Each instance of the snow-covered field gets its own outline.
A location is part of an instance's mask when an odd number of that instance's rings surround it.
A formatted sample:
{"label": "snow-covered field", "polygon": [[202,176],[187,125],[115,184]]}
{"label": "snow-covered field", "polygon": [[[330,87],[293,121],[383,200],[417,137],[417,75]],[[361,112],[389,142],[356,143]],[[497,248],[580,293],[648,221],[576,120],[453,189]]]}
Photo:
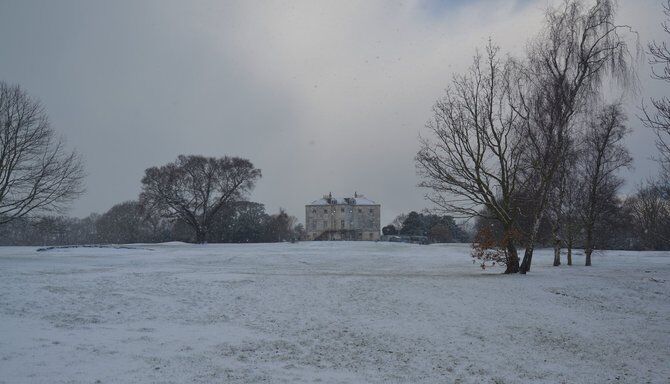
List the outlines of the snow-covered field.
{"label": "snow-covered field", "polygon": [[670,253],[608,252],[596,254],[593,268],[582,267],[583,256],[576,256],[576,266],[551,267],[550,251],[538,251],[532,272],[526,276],[503,276],[500,269],[483,271],[469,261],[467,245],[423,246],[391,243],[306,243],[292,244],[230,245],[145,245],[138,249],[61,249],[38,252],[28,247],[0,247],[0,383],[219,383],[292,382],[352,383],[670,383]]}

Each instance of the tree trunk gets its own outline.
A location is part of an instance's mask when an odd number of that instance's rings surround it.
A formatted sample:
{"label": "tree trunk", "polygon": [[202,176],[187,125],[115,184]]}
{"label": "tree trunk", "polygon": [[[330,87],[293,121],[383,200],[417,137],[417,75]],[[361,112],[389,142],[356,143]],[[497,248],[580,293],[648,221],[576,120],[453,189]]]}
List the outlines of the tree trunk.
{"label": "tree trunk", "polygon": [[530,271],[535,241],[538,233],[541,221],[541,215],[537,215],[535,219],[526,247],[524,254],[524,257],[518,273],[525,274]]}
{"label": "tree trunk", "polygon": [[531,265],[534,248],[535,247],[531,244],[532,245],[527,245],[524,254],[523,260],[520,266],[519,273],[524,274],[525,274],[530,271],[530,265]]}
{"label": "tree trunk", "polygon": [[507,245],[507,263],[506,267],[505,274],[513,274],[519,272],[519,259],[518,255],[517,250],[512,240],[508,240]]}
{"label": "tree trunk", "polygon": [[196,242],[200,244],[202,244],[206,243],[207,238],[207,234],[206,230],[202,229],[198,228],[200,229],[196,229]]}
{"label": "tree trunk", "polygon": [[573,243],[572,236],[569,236],[568,242],[567,245],[567,265],[570,266],[572,265],[572,253]]}
{"label": "tree trunk", "polygon": [[592,229],[593,225],[591,223],[587,223],[586,235],[585,250],[585,266],[591,266],[591,255],[593,251]]}
{"label": "tree trunk", "polygon": [[554,248],[554,257],[553,266],[560,266],[561,262],[560,260],[561,240],[559,236],[558,235],[558,230],[557,226],[553,226],[552,230],[553,234]]}

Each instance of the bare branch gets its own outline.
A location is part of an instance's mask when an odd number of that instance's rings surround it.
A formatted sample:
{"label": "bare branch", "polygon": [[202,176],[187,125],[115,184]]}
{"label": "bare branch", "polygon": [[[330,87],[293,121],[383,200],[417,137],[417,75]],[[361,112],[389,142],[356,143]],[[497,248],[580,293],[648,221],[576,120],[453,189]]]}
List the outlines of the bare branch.
{"label": "bare branch", "polygon": [[19,87],[0,82],[0,224],[34,213],[63,212],[69,203],[83,193],[82,185],[84,174],[81,158],[76,152],[66,152],[62,141],[56,138],[40,103],[32,99]]}
{"label": "bare branch", "polygon": [[211,224],[217,213],[229,206],[245,199],[247,194],[252,190],[257,179],[261,178],[261,171],[253,166],[249,160],[234,157],[212,158],[200,156],[182,156],[178,157],[177,161],[160,167],[153,167],[146,170],[142,183],[143,184],[140,202],[144,210],[157,213],[165,218],[182,220],[194,229],[199,242],[204,242]]}

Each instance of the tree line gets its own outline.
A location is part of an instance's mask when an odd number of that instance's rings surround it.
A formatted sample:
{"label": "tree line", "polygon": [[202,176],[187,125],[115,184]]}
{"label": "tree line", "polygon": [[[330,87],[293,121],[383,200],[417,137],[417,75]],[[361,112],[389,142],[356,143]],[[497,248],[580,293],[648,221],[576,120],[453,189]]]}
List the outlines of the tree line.
{"label": "tree line", "polygon": [[420,213],[412,211],[407,214],[401,214],[396,217],[392,223],[382,228],[383,235],[421,236],[426,238],[428,242],[435,243],[453,243],[468,242],[470,239],[470,234],[455,222],[454,217],[447,215],[438,215],[430,212]]}
{"label": "tree line", "polygon": [[[623,143],[630,130],[622,102],[626,95],[637,90],[636,64],[639,60],[636,36],[628,26],[616,24],[616,4],[609,0],[598,0],[592,3],[576,0],[568,0],[548,10],[542,30],[528,42],[525,55],[518,57],[502,54],[501,48],[491,41],[482,52],[476,54],[470,67],[465,73],[455,75],[441,98],[436,102],[416,159],[417,170],[422,179],[420,186],[428,190],[427,198],[444,212],[477,221],[476,247],[472,254],[484,260],[506,264],[506,273],[527,273],[531,269],[534,247],[541,242],[542,229],[546,228],[556,249],[555,265],[560,265],[560,247],[567,246],[569,255],[577,243],[584,248],[585,264],[590,266],[600,231],[616,218],[631,217],[627,225],[638,224],[640,232],[632,240],[640,246],[656,249],[666,247],[669,209],[667,171],[660,179],[640,188],[634,197],[623,198],[618,195],[623,182],[619,170],[631,167],[632,157]],[[662,98],[644,110],[643,122],[657,133],[662,165],[668,165],[668,98]],[[666,83],[670,77],[670,58],[666,44],[651,42],[648,48],[651,64],[663,68],[654,75]],[[518,246],[525,248],[522,260],[517,253]],[[664,10],[670,18],[669,0]],[[612,92],[620,95],[612,99]]]}
{"label": "tree line", "polygon": [[103,214],[92,214],[84,218],[73,218],[60,215],[55,215],[16,219],[0,227],[0,245],[50,245],[118,244],[169,242],[167,241],[226,243],[253,243],[294,241],[304,238],[304,230],[302,224],[296,224],[297,219],[289,215],[283,210],[275,214],[266,213],[264,205],[256,202],[241,201],[217,214],[204,240],[198,240],[196,233],[189,224],[180,220],[172,220],[147,213],[138,201],[127,201],[116,205]]}

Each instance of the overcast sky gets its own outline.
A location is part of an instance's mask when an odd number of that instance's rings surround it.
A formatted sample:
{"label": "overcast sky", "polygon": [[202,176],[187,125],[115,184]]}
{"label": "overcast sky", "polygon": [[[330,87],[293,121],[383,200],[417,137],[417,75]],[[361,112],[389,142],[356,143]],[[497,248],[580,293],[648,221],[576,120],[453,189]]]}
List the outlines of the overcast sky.
{"label": "overcast sky", "polygon": [[[328,192],[343,196],[357,191],[382,204],[382,224],[390,222],[398,213],[430,207],[419,188],[413,158],[418,148],[418,135],[429,118],[432,104],[441,95],[452,74],[467,67],[477,47],[483,47],[490,35],[507,52],[520,55],[528,38],[539,30],[547,0],[276,1],[58,1],[0,0],[0,80],[19,85],[45,105],[53,126],[85,158],[87,194],[73,204],[71,214],[82,217],[92,212],[102,213],[116,203],[137,198],[144,169],[172,161],[180,154],[233,155],[249,158],[264,174],[250,198],[265,204],[270,214],[283,207],[304,222],[304,205]],[[641,42],[664,38],[659,25],[662,20],[660,0],[621,0],[618,20],[637,29]],[[626,173],[628,191],[642,180],[655,174],[653,135],[632,115],[629,122],[634,132],[628,141],[636,162],[634,171]],[[627,101],[633,114],[642,98],[662,94],[662,85],[650,81],[647,63],[640,62],[641,93]]]}

